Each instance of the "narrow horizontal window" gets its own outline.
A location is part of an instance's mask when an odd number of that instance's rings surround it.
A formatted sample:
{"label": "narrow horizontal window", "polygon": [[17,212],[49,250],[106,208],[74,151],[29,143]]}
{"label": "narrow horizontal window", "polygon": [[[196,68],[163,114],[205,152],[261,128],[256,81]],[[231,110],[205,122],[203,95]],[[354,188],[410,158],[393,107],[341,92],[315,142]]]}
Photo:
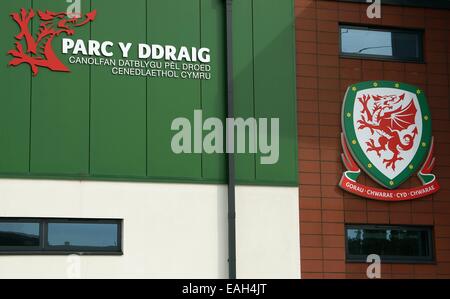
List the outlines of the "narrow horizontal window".
{"label": "narrow horizontal window", "polygon": [[404,61],[419,62],[423,62],[423,36],[422,31],[418,30],[390,29],[364,27],[340,25],[340,40],[341,56],[360,58],[373,58]]}
{"label": "narrow horizontal window", "polygon": [[40,223],[36,222],[14,221],[0,220],[0,250],[5,249],[16,248],[20,248],[26,250],[35,248],[39,248],[41,242],[40,227]]}
{"label": "narrow horizontal window", "polygon": [[48,226],[48,248],[54,250],[68,250],[111,251],[118,250],[119,240],[118,241],[119,224],[115,223],[98,223],[68,222],[57,222],[49,221]]}
{"label": "narrow horizontal window", "polygon": [[122,240],[122,220],[90,219],[30,219],[0,218],[0,254],[121,254],[122,250],[121,240]]}
{"label": "narrow horizontal window", "polygon": [[433,252],[432,228],[428,227],[392,226],[388,226],[346,225],[346,234],[347,260],[352,261],[366,261],[368,255],[375,254],[380,255],[382,262],[387,261],[420,262],[433,261],[434,257]]}
{"label": "narrow horizontal window", "polygon": [[[450,1],[446,0],[383,0],[381,1],[382,5],[393,5],[397,6],[416,7],[430,8],[443,9],[449,9],[450,7]],[[368,3],[368,0],[339,0],[337,1],[343,2],[364,3]],[[370,5],[370,2],[369,4],[366,5]]]}

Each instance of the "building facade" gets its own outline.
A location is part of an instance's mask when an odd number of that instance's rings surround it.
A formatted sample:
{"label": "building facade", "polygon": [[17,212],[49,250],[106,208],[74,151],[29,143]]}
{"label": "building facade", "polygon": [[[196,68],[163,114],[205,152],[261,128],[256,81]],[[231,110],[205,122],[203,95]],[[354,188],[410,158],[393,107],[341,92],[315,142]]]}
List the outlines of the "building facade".
{"label": "building facade", "polygon": [[[0,7],[0,65],[0,278],[229,278],[235,262],[236,278],[427,278],[450,278],[450,124],[450,4],[446,1],[381,0],[381,6],[361,0],[137,0],[132,3],[100,0],[4,0]],[[225,149],[230,106],[236,121],[232,129],[245,128],[233,138],[237,151],[231,157]],[[398,123],[382,130],[379,119],[388,115]],[[227,23],[226,4],[232,2],[232,21]],[[398,145],[390,146],[392,137],[398,136]],[[352,140],[350,132],[363,131]],[[368,154],[355,154],[360,147]],[[354,189],[342,184],[344,178]],[[389,195],[405,196],[388,200]],[[347,110],[348,101],[356,108]]]}
{"label": "building facade", "polygon": [[[381,18],[368,18],[369,3],[362,1],[334,1],[296,0],[297,71],[300,193],[301,250],[302,278],[366,278],[367,262],[352,260],[350,252],[348,229],[389,230],[399,229],[408,232],[416,228],[426,228],[431,230],[430,261],[425,261],[409,257],[402,261],[401,256],[407,256],[408,252],[397,252],[397,259],[387,262],[381,261],[381,278],[449,278],[450,272],[449,164],[449,136],[450,31],[448,1],[381,1]],[[341,159],[341,109],[347,88],[359,82],[382,80],[411,84],[425,91],[433,120],[432,134],[435,138],[436,173],[442,189],[432,196],[401,202],[386,202],[362,198],[349,193],[338,187],[338,183],[345,169]],[[399,47],[398,51],[386,52],[384,38],[379,36],[367,41],[364,36],[380,31],[384,34],[415,34],[423,44],[415,57],[408,56],[409,52]],[[365,174],[357,180],[368,186],[375,187],[379,185]],[[361,49],[350,54],[345,50],[359,42],[368,42]],[[412,177],[399,188],[409,188],[420,184],[417,178]],[[353,39],[342,35],[351,33],[349,29],[362,31],[363,35],[355,35]],[[372,253],[379,253],[377,245],[371,244]]]}
{"label": "building facade", "polygon": [[[228,256],[227,157],[221,152],[206,153],[201,146],[209,131],[204,121],[212,117],[223,121],[227,114],[225,1],[143,0],[128,2],[115,2],[104,0],[82,1],[79,12],[73,4],[80,1],[28,0],[7,0],[0,3],[0,52],[9,55],[1,55],[0,144],[0,277],[58,277],[228,278]],[[239,278],[300,278],[295,76],[294,7],[292,1],[241,1],[235,3],[233,19],[235,117],[246,118],[281,118],[278,163],[265,164],[259,162],[267,155],[251,152],[236,156],[236,271]],[[179,142],[173,141],[178,128],[176,120],[193,125],[188,131],[195,139],[193,153],[177,154]],[[82,254],[79,258],[68,254]]]}

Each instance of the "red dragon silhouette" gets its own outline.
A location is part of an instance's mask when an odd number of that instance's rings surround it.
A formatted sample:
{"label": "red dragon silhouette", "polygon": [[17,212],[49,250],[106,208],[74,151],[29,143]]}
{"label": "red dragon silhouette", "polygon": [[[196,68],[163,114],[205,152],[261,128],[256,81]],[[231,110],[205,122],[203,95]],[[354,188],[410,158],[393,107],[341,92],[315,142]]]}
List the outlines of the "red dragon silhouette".
{"label": "red dragon silhouette", "polygon": [[[28,12],[22,8],[20,13],[12,13],[11,17],[19,26],[20,32],[15,38],[19,41],[15,43],[17,49],[9,51],[8,54],[14,57],[9,63],[10,66],[17,66],[23,63],[29,64],[34,77],[38,74],[38,67],[42,67],[47,68],[53,71],[66,72],[70,71],[58,58],[54,52],[52,45],[53,39],[63,33],[69,36],[74,35],[76,27],[80,27],[89,23],[95,20],[96,14],[95,10],[86,14],[84,18],[70,17],[64,12],[58,13],[47,11],[43,12],[39,10],[38,14],[41,21],[38,32],[35,40],[30,31],[30,21],[35,17],[35,13],[33,9]],[[21,42],[24,38],[27,49],[25,51]]]}
{"label": "red dragon silhouette", "polygon": [[[364,95],[358,99],[364,108],[361,111],[361,118],[358,122],[359,126],[358,129],[361,130],[368,128],[373,136],[376,131],[379,135],[377,142],[380,146],[376,146],[375,138],[371,138],[366,143],[368,146],[367,152],[374,151],[381,158],[381,151],[390,151],[393,155],[391,159],[384,159],[382,163],[386,163],[386,168],[390,167],[395,171],[397,161],[404,160],[400,155],[400,151],[408,151],[412,149],[415,138],[418,134],[417,126],[413,129],[412,134],[407,134],[403,136],[404,144],[402,141],[399,133],[414,125],[417,111],[414,101],[412,99],[405,107],[401,104],[405,97],[405,93],[399,96],[393,95],[382,96],[373,95],[374,104],[372,109],[369,108],[370,95]],[[400,103],[399,107],[395,109],[393,108]]]}

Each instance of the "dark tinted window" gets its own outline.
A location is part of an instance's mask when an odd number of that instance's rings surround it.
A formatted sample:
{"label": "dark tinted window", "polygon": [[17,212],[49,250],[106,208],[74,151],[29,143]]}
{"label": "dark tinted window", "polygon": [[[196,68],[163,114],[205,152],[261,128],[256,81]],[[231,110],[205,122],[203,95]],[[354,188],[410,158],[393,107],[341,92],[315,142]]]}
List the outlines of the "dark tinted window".
{"label": "dark tinted window", "polygon": [[40,227],[39,223],[3,222],[0,221],[0,247],[34,247],[40,245]]}
{"label": "dark tinted window", "polygon": [[69,254],[74,253],[91,254],[121,254],[122,224],[122,220],[94,219],[36,219],[0,218],[0,254]]}
{"label": "dark tinted window", "polygon": [[418,62],[422,61],[422,32],[413,30],[381,29],[377,28],[359,27],[341,25],[340,29],[341,47],[341,54],[344,56],[392,59],[407,61],[414,61]]}
{"label": "dark tinted window", "polygon": [[376,254],[381,256],[382,260],[387,261],[395,261],[399,260],[412,261],[430,261],[433,259],[432,246],[432,237],[431,228],[427,227],[410,227],[388,226],[346,226],[347,246],[347,258],[350,260],[365,260],[369,254]]}
{"label": "dark tinted window", "polygon": [[104,249],[116,249],[118,245],[118,224],[80,223],[68,223],[48,223],[48,244],[50,247],[65,248],[79,248]]}
{"label": "dark tinted window", "polygon": [[[383,0],[382,3],[388,5],[388,4],[392,5],[401,6],[417,7],[432,8],[439,8],[450,9],[450,1],[448,0]],[[345,2],[368,3],[368,0],[339,0],[337,1]]]}

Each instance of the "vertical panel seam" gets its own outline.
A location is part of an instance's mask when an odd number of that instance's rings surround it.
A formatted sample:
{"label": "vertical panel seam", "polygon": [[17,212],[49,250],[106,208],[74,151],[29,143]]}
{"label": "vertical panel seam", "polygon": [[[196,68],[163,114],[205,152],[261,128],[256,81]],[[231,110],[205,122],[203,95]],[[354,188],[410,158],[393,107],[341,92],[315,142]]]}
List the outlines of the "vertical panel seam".
{"label": "vertical panel seam", "polygon": [[[256,120],[256,98],[255,77],[255,66],[256,62],[255,47],[255,32],[254,28],[255,26],[254,19],[255,21],[254,12],[255,8],[254,4],[254,0],[251,0],[251,15],[252,37],[252,53],[253,57],[252,62],[252,80],[253,102],[253,116]],[[254,155],[253,153],[254,167],[254,180],[257,181],[257,158],[258,154],[256,152]],[[257,138],[256,135],[258,134],[255,134],[255,138]]]}
{"label": "vertical panel seam", "polygon": [[[201,49],[202,45],[202,0],[198,0],[199,8],[199,46]],[[200,87],[200,109],[203,113],[203,82],[201,79],[199,83]],[[203,158],[204,160],[204,155],[203,150],[201,154],[200,165],[200,177],[204,179],[204,172],[203,167],[204,163]]]}
{"label": "vertical panel seam", "polygon": [[293,103],[293,113],[294,121],[295,127],[294,125],[295,137],[295,145],[294,156],[293,161],[295,162],[294,173],[294,177],[298,186],[299,186],[299,159],[298,146],[299,142],[298,141],[299,137],[298,132],[299,118],[298,114],[297,89],[296,75],[297,73],[297,60],[296,51],[297,47],[296,42],[296,23],[295,4],[295,0],[291,0],[291,12],[292,22],[291,26],[292,32],[291,34],[292,38],[293,63],[292,68],[292,82],[293,86],[292,89],[294,102]]}
{"label": "vertical panel seam", "polygon": [[[145,91],[146,89],[145,96],[145,109],[146,121],[145,119],[146,145],[145,155],[146,163],[146,169],[145,173],[147,178],[149,175],[148,167],[149,161],[148,162],[149,150],[149,144],[148,146],[149,140],[148,119],[148,100],[149,102],[148,93],[148,77],[146,77],[145,80]],[[149,6],[148,1],[150,0],[145,0],[145,35],[146,43],[147,45],[149,40],[148,37],[148,16],[149,12],[148,8]]]}
{"label": "vertical panel seam", "polygon": [[[31,136],[32,130],[32,108],[33,80],[32,72],[30,72],[30,90],[29,117],[29,141],[28,150],[29,148],[28,157],[28,173],[31,174],[31,152],[32,140]],[[31,34],[33,34],[33,29],[34,22],[32,17],[31,22]],[[31,0],[31,9],[34,9],[34,2],[35,1]]]}
{"label": "vertical panel seam", "polygon": [[[89,113],[88,128],[88,177],[91,173],[91,127],[92,121],[91,123],[92,115],[92,67],[93,66],[89,65],[89,88],[88,86],[89,94],[89,102],[88,113]],[[92,22],[90,22],[89,27],[89,38],[92,39]],[[89,10],[92,11],[92,0],[89,3]]]}

